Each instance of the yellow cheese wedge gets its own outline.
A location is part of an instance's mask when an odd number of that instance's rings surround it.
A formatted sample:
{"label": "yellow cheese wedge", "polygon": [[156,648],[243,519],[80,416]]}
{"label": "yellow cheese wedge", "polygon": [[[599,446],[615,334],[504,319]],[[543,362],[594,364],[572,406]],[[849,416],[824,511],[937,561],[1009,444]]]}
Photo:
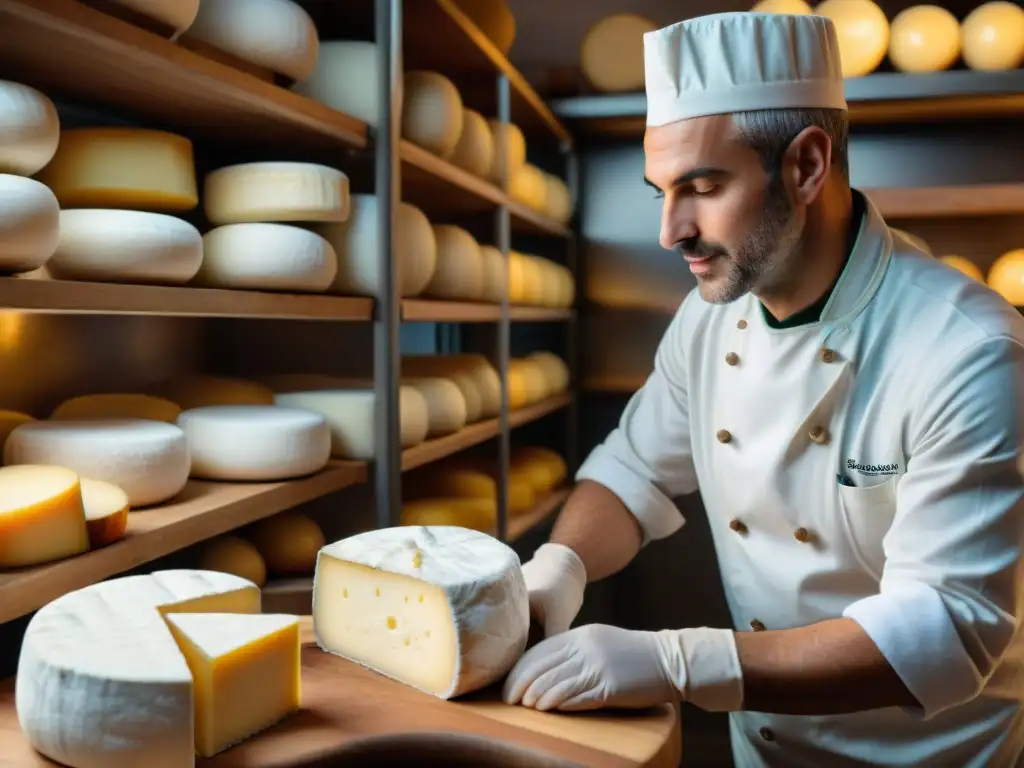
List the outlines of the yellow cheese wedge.
{"label": "yellow cheese wedge", "polygon": [[55,409],[50,418],[59,420],[82,419],[135,418],[160,421],[175,424],[182,410],[180,406],[166,399],[144,394],[93,394],[75,397],[63,402]]}
{"label": "yellow cheese wedge", "polygon": [[7,438],[14,429],[24,424],[35,420],[32,416],[20,412],[0,410],[0,465],[3,465],[3,449]]}
{"label": "yellow cheese wedge", "polygon": [[0,468],[0,568],[16,568],[40,564],[84,553],[90,547],[83,504],[80,480],[75,472],[61,467],[40,465],[17,465]]}
{"label": "yellow cheese wedge", "polygon": [[127,530],[129,507],[129,499],[127,493],[115,485],[102,481],[82,478],[80,482],[90,548],[94,549],[108,545],[121,539]]}
{"label": "yellow cheese wedge", "polygon": [[979,267],[972,261],[966,258],[954,255],[941,256],[942,261],[981,283],[985,283],[985,276]]}
{"label": "yellow cheese wedge", "polygon": [[893,19],[890,32],[889,59],[898,70],[905,72],[930,72],[946,70],[954,64],[960,56],[961,46],[961,36],[960,25],[956,17],[946,9],[935,5],[917,5],[903,10]]}
{"label": "yellow cheese wedge", "polygon": [[1024,64],[1024,9],[1019,4],[1005,0],[998,0],[977,6],[964,20],[961,25],[962,56],[966,66],[975,70],[998,71],[1016,69]]}
{"label": "yellow cheese wedge", "polygon": [[989,287],[999,293],[1010,303],[1019,307],[1024,306],[1024,249],[1016,249],[1003,254],[995,260],[989,271],[987,280]]}
{"label": "yellow cheese wedge", "polygon": [[831,19],[835,26],[840,52],[843,78],[866,76],[874,71],[882,62],[889,47],[890,29],[888,20],[881,8],[871,0],[825,0],[815,8],[814,13]]}
{"label": "yellow cheese wedge", "polygon": [[196,752],[203,757],[211,757],[253,735],[274,725],[299,708],[301,697],[301,649],[298,617],[274,614],[166,613],[165,620],[192,674]]}
{"label": "yellow cheese wedge", "polygon": [[248,580],[261,587],[266,583],[267,568],[262,556],[258,550],[251,542],[234,535],[223,535],[204,543],[199,568],[209,570],[232,574]]}
{"label": "yellow cheese wedge", "polygon": [[262,557],[269,571],[280,575],[291,575],[312,574],[315,569],[317,554],[325,544],[325,537],[319,525],[308,516],[297,513],[283,513],[263,520],[255,524],[248,534]]}

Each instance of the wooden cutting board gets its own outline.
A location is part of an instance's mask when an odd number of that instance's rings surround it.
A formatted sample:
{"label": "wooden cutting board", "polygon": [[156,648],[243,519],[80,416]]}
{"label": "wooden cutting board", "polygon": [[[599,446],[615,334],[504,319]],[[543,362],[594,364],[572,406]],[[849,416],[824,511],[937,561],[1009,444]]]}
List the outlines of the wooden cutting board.
{"label": "wooden cutting board", "polygon": [[[383,677],[312,645],[311,620],[303,617],[302,708],[279,725],[213,758],[197,761],[197,768],[332,768],[337,765],[394,766],[444,765],[448,768],[485,765],[497,768],[506,764],[518,768],[567,768],[574,765],[598,768],[677,768],[680,756],[678,708],[668,705],[643,712],[562,714],[544,713],[500,702],[500,685],[454,701],[443,701]],[[14,680],[0,684],[0,765],[4,768],[49,768],[56,765],[30,748],[19,728],[14,707]]]}

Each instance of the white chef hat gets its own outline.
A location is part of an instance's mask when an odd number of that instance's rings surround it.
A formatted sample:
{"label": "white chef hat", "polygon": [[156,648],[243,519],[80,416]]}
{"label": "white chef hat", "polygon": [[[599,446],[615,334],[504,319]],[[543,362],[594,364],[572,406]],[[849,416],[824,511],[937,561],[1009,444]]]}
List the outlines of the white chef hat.
{"label": "white chef hat", "polygon": [[823,108],[846,109],[838,41],[831,19],[817,15],[734,12],[708,15],[690,19],[644,34],[645,78],[647,97],[647,125],[655,126],[700,116],[773,108]]}

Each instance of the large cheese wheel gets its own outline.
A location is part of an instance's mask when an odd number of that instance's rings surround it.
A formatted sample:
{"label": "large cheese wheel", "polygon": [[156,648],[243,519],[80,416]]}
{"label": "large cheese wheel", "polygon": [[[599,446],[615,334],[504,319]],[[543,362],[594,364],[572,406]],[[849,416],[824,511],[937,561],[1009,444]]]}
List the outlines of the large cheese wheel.
{"label": "large cheese wheel", "polygon": [[309,15],[298,3],[287,0],[201,0],[199,12],[184,37],[201,41],[240,60],[300,82],[315,70],[318,53],[318,36],[316,28]]}
{"label": "large cheese wheel", "polygon": [[516,25],[515,20],[507,0],[456,0],[456,4],[459,8],[484,34],[504,56],[508,56],[513,44],[516,33]]}
{"label": "large cheese wheel", "polygon": [[484,283],[483,298],[488,302],[501,303],[507,290],[507,270],[504,257],[498,249],[490,245],[482,245],[480,249],[484,268]]}
{"label": "large cheese wheel", "polygon": [[[506,168],[509,188],[513,180],[526,162],[526,146],[525,137],[521,129],[513,123],[504,123],[495,118],[489,118],[488,123],[493,137],[494,149],[494,157],[490,167],[489,177],[491,181],[500,186],[502,182],[502,167]],[[501,158],[504,149],[504,160]]]}
{"label": "large cheese wheel", "polygon": [[946,70],[956,62],[960,55],[960,26],[956,17],[946,9],[935,5],[918,5],[903,10],[893,19],[890,30],[889,59],[898,70],[905,72],[929,72]]}
{"label": "large cheese wheel", "polygon": [[198,205],[198,197],[192,143],[185,137],[161,131],[121,127],[92,127],[62,130],[54,158],[36,177],[54,192],[62,208],[108,208],[171,212],[190,211]]}
{"label": "large cheese wheel", "polygon": [[547,448],[531,446],[518,446],[512,449],[510,460],[510,470],[530,478],[535,482],[535,487],[538,492],[547,491],[555,487],[563,481],[567,475],[567,466],[565,460],[556,452]]}
{"label": "large cheese wheel", "polygon": [[987,281],[989,286],[1004,297],[1009,302],[1015,306],[1024,307],[1024,249],[1016,249],[1005,253],[996,259],[990,268]]}
{"label": "large cheese wheel", "polygon": [[256,162],[223,167],[206,175],[204,190],[204,209],[207,217],[214,225],[251,222],[337,222],[346,220],[349,212],[349,178],[341,171],[320,164],[289,162]]}
{"label": "large cheese wheel", "polygon": [[67,467],[84,477],[108,482],[121,488],[127,493],[132,507],[146,506],[166,501],[182,490],[188,478],[190,466],[189,452],[184,433],[177,426],[149,420],[123,419],[98,419],[74,421],[36,421],[17,427],[9,436],[5,445],[5,464],[49,464]]}
{"label": "large cheese wheel", "polygon": [[29,86],[0,79],[0,173],[30,176],[42,169],[56,153],[60,136],[60,124],[57,111],[52,101],[43,93]]}
{"label": "large cheese wheel", "polygon": [[544,376],[547,384],[547,391],[551,394],[558,394],[568,389],[569,381],[569,368],[563,359],[551,352],[542,351],[533,353],[526,358],[533,361],[538,365]]}
{"label": "large cheese wheel", "polygon": [[184,411],[177,420],[187,439],[192,462],[191,473],[193,477],[212,480],[275,481],[309,475],[323,468],[331,456],[331,433],[326,421],[321,414],[302,409],[271,406],[230,405],[205,407]]}
{"label": "large cheese wheel", "polygon": [[542,306],[549,307],[557,307],[560,299],[561,287],[557,271],[557,264],[547,259],[537,257],[533,259],[539,276],[538,298],[537,303]]}
{"label": "large cheese wheel", "polygon": [[454,433],[467,425],[467,406],[466,401],[459,388],[455,383],[447,379],[438,377],[423,378],[417,377],[403,378],[402,383],[418,391],[424,398],[427,404],[428,418],[428,439]]}
{"label": "large cheese wheel", "polygon": [[248,580],[261,588],[266,582],[267,574],[267,566],[260,552],[250,541],[234,535],[222,535],[204,543],[198,565],[200,569],[229,574]]}
{"label": "large cheese wheel", "polygon": [[522,261],[523,287],[523,303],[532,306],[542,305],[543,301],[543,278],[539,260],[531,255],[523,255]]}
{"label": "large cheese wheel", "polygon": [[153,393],[158,394],[179,405],[184,410],[216,405],[272,405],[274,401],[274,391],[267,386],[251,381],[212,376],[201,374],[186,374],[157,385],[153,388]]}
{"label": "large cheese wheel", "polygon": [[751,12],[758,13],[772,13],[796,15],[813,13],[810,5],[804,0],[761,0],[751,8]]}
{"label": "large cheese wheel", "polygon": [[317,554],[326,543],[324,535],[319,525],[312,519],[306,515],[293,512],[286,512],[260,521],[253,525],[247,534],[259,552],[266,564],[268,570],[279,575],[311,575],[315,569]]}
{"label": "large cheese wheel", "polygon": [[433,229],[437,245],[437,260],[434,272],[423,293],[437,298],[474,301],[482,299],[484,294],[484,269],[483,258],[478,243],[468,231],[454,225],[434,225]]}
{"label": "large cheese wheel", "polygon": [[0,466],[3,466],[3,448],[10,433],[17,427],[35,420],[31,415],[16,411],[4,410],[0,410]]}
{"label": "large cheese wheel", "polygon": [[10,569],[35,565],[84,553],[90,548],[78,474],[64,467],[27,465],[0,468],[0,568]]}
{"label": "large cheese wheel", "polygon": [[[341,295],[365,295],[380,298],[380,235],[379,222],[380,208],[377,196],[369,194],[353,194],[348,220],[340,223],[318,225],[314,228],[332,244],[337,255],[338,269],[330,290]],[[400,297],[416,296],[425,289],[434,273],[437,262],[437,242],[429,221],[420,209],[401,201],[397,211],[397,229],[393,242],[393,262]]]}
{"label": "large cheese wheel", "polygon": [[529,163],[525,163],[512,179],[509,192],[512,197],[522,202],[535,211],[542,212],[546,209],[548,189],[547,180],[544,173],[537,167]]}
{"label": "large cheese wheel", "polygon": [[413,71],[405,72],[401,132],[402,136],[432,153],[444,158],[450,157],[457,145],[462,131],[463,117],[463,104],[458,89],[449,79],[436,72]]}
{"label": "large cheese wheel", "polygon": [[545,173],[544,175],[546,183],[545,204],[544,212],[557,222],[563,224],[567,223],[572,218],[573,210],[573,202],[569,188],[565,181],[554,175]]}
{"label": "large cheese wheel", "polygon": [[[448,463],[432,469],[418,480],[417,495],[425,493],[428,497],[467,498],[485,499],[495,503],[497,496],[496,468],[493,461],[482,460],[474,461],[469,460]],[[536,494],[532,485],[521,475],[514,477],[510,475],[507,487],[507,501],[509,512],[516,515],[532,508],[536,501]]]}
{"label": "large cheese wheel", "polygon": [[402,526],[453,526],[492,534],[496,531],[497,511],[496,499],[468,497],[410,499],[402,504],[401,522]]}
{"label": "large cheese wheel", "polygon": [[0,173],[0,273],[28,272],[42,267],[58,247],[60,233],[60,208],[56,197],[46,186],[36,180]]}
{"label": "large cheese wheel", "polygon": [[825,0],[815,8],[815,14],[831,19],[835,27],[840,53],[843,78],[866,76],[871,73],[883,62],[889,45],[890,29],[888,20],[881,8],[871,0]]}
{"label": "large cheese wheel", "polygon": [[966,258],[954,255],[941,256],[941,261],[974,279],[980,282],[985,282],[985,276],[979,267],[972,261]]}
{"label": "large cheese wheel", "polygon": [[1024,64],[1024,10],[1018,3],[998,0],[979,5],[965,18],[961,26],[963,60],[970,69],[992,71],[1016,69]]}
{"label": "large cheese wheel", "polygon": [[180,406],[168,400],[150,395],[140,394],[104,394],[80,395],[64,401],[54,409],[50,417],[54,420],[113,419],[146,419],[174,424],[181,412]]}
{"label": "large cheese wheel", "polygon": [[527,283],[525,274],[527,260],[524,254],[510,250],[508,256],[508,292],[510,304],[517,305],[526,303]]}
{"label": "large cheese wheel", "polygon": [[194,22],[200,6],[200,0],[86,0],[106,11],[105,5],[111,4],[125,8],[172,29],[175,33],[179,34],[190,27]]}
{"label": "large cheese wheel", "polygon": [[315,232],[296,226],[268,223],[244,223],[220,226],[203,235],[204,256],[195,280],[196,285],[232,289],[307,292],[324,292],[336,277],[338,261],[331,243]]}
{"label": "large cheese wheel", "polygon": [[[468,422],[497,416],[500,411],[501,387],[500,378],[496,369],[483,355],[473,354],[460,354],[456,355],[405,355],[402,359],[402,375],[417,376],[442,376],[450,379],[460,387],[469,406]],[[480,402],[480,411],[478,416],[474,417],[471,401]]]}
{"label": "large cheese wheel", "polygon": [[478,112],[470,109],[463,109],[463,121],[459,139],[449,160],[454,165],[480,177],[488,177],[494,157],[494,140],[487,119]]}
{"label": "large cheese wheel", "polygon": [[195,276],[204,260],[203,237],[194,226],[179,218],[163,214],[128,210],[76,209],[61,211],[59,243],[55,253],[45,266],[49,274],[57,279],[111,282],[167,284],[185,284]]}
{"label": "large cheese wheel", "polygon": [[546,398],[550,393],[548,387],[548,380],[541,366],[531,359],[518,358],[509,361],[509,378],[511,382],[514,372],[518,381],[517,387],[522,387],[523,405],[533,404]]}
{"label": "large cheese wheel", "polygon": [[378,97],[379,68],[377,58],[377,45],[372,42],[349,40],[321,41],[316,67],[310,76],[293,87],[294,91],[365,122],[376,129],[380,120]]}
{"label": "large cheese wheel", "polygon": [[656,30],[657,26],[648,19],[633,13],[617,13],[605,17],[590,27],[585,34],[580,51],[581,68],[586,78],[597,90],[605,92],[618,92],[642,90],[644,86],[644,55],[643,34]]}

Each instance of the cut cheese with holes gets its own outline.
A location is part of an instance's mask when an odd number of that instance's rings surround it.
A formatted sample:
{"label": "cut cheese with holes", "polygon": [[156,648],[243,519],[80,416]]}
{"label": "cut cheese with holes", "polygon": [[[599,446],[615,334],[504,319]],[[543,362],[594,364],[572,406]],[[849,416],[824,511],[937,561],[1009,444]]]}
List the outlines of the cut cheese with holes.
{"label": "cut cheese with holes", "polygon": [[198,203],[192,144],[187,138],[169,133],[145,129],[116,127],[70,129],[62,131],[58,148],[53,160],[36,177],[54,192],[62,208],[108,208],[171,212],[192,211]]}
{"label": "cut cheese with holes", "polygon": [[478,112],[470,109],[464,109],[462,127],[459,140],[449,160],[454,165],[480,177],[489,177],[494,155],[494,140],[486,118]]}
{"label": "cut cheese with holes", "polygon": [[524,652],[529,628],[528,598],[518,555],[511,548],[487,534],[458,527],[415,527],[376,529],[328,545],[319,554],[313,589],[313,622],[319,646],[425,692],[447,699],[482,688],[503,677]]}
{"label": "cut cheese with holes", "polygon": [[191,477],[213,480],[276,481],[309,475],[322,469],[331,456],[331,433],[323,415],[308,410],[267,406],[228,405],[199,408],[185,411],[179,416],[178,423],[187,438],[191,459]]}
{"label": "cut cheese with holes", "polygon": [[219,168],[207,175],[204,184],[204,208],[207,218],[215,225],[252,222],[340,222],[347,218],[349,211],[349,178],[341,171],[319,164],[291,162],[255,162]]}
{"label": "cut cheese with holes", "polygon": [[61,211],[59,245],[46,266],[51,276],[55,279],[162,284],[185,284],[194,277],[203,261],[203,238],[195,227],[182,219],[164,214],[126,210],[77,209]]}
{"label": "cut cheese with holes", "polygon": [[98,419],[94,420],[38,421],[22,425],[12,432],[5,445],[5,464],[52,464],[66,467],[85,477],[108,482],[121,488],[127,493],[132,508],[165,502],[181,491],[188,479],[190,465],[188,447],[183,433],[177,426],[154,421],[131,419]]}
{"label": "cut cheese with holes", "polygon": [[189,374],[163,383],[155,387],[154,391],[179,405],[183,410],[216,405],[274,405],[274,393],[270,388],[257,382],[198,374]]}
{"label": "cut cheese with holes", "polygon": [[128,495],[120,488],[110,483],[86,478],[81,478],[81,491],[90,548],[96,549],[120,540],[127,530],[129,506]]}
{"label": "cut cheese with holes", "polygon": [[184,37],[203,42],[240,60],[300,82],[312,73],[316,67],[319,45],[318,33],[310,16],[298,3],[287,0],[201,0],[198,14]]}
{"label": "cut cheese with holes", "polygon": [[377,46],[373,42],[350,40],[320,41],[319,53],[314,71],[305,79],[293,87],[294,91],[362,121],[374,128],[378,126],[380,118],[378,97],[379,65],[377,59]]}
{"label": "cut cheese with holes", "polygon": [[483,298],[487,301],[498,303],[502,302],[507,289],[507,270],[504,257],[499,249],[489,245],[484,245],[480,247],[484,270],[484,283]]}
{"label": "cut cheese with holes", "polygon": [[402,136],[432,153],[443,158],[451,157],[461,136],[463,121],[463,104],[459,91],[449,79],[438,73],[425,71],[411,71],[404,74],[401,131]]}
{"label": "cut cheese with holes", "polygon": [[14,429],[23,424],[34,421],[33,417],[27,414],[15,411],[6,411],[0,410],[0,467],[3,463],[3,449],[8,436]]}
{"label": "cut cheese with holes", "polygon": [[[261,613],[261,596],[257,586],[238,577],[206,571],[172,570],[103,581],[62,596],[40,609],[29,622],[21,648],[16,679],[15,704],[19,723],[31,746],[50,759],[72,768],[110,768],[114,765],[153,768],[191,768],[195,762],[193,679],[187,663],[161,613]],[[233,702],[233,706],[244,708],[245,702]]]}
{"label": "cut cheese with holes", "polygon": [[298,617],[278,614],[259,614],[171,613],[166,614],[167,624],[184,657],[192,677],[195,720],[195,748],[200,757],[211,757],[278,722],[299,709],[301,698],[301,647]]}
{"label": "cut cheese with holes", "polygon": [[147,419],[174,424],[182,410],[177,404],[165,399],[149,395],[139,394],[93,394],[80,396],[64,401],[52,413],[50,418],[57,420],[92,419],[118,419],[122,418]]}
{"label": "cut cheese with holes", "polygon": [[497,509],[496,498],[456,497],[441,497],[411,500],[402,505],[401,522],[403,526],[455,526],[492,534],[496,531],[497,519]]}
{"label": "cut cheese with holes", "polygon": [[814,8],[815,14],[828,18],[834,23],[840,54],[843,78],[866,76],[875,70],[882,62],[888,50],[890,39],[890,26],[884,11],[873,0],[825,0]]}
{"label": "cut cheese with holes", "polygon": [[597,90],[605,92],[620,92],[642,90],[644,86],[644,34],[656,30],[656,25],[647,18],[631,13],[617,13],[605,17],[590,27],[585,34],[580,51],[580,66],[586,78]]}
{"label": "cut cheese with holes", "polygon": [[268,570],[279,575],[308,575],[314,572],[318,552],[326,543],[324,535],[319,525],[308,516],[293,512],[285,512],[255,523],[248,535],[265,561]]}
{"label": "cut cheese with holes", "polygon": [[429,296],[443,299],[472,301],[482,299],[484,292],[484,271],[483,258],[478,243],[468,231],[454,225],[435,225],[433,229],[437,245],[437,261],[435,270],[423,293]]}
{"label": "cut cheese with holes", "polygon": [[60,229],[60,208],[56,197],[45,185],[35,180],[7,174],[0,174],[0,274],[33,271],[43,266],[58,247]]}
{"label": "cut cheese with holes", "polygon": [[438,437],[451,434],[465,427],[467,423],[467,408],[466,401],[458,386],[450,380],[436,377],[432,378],[406,378],[402,383],[418,391],[424,398],[427,404],[428,418],[428,438]]}
{"label": "cut cheese with holes", "polygon": [[296,226],[268,223],[242,223],[217,227],[203,235],[203,260],[194,283],[202,286],[233,289],[305,292],[325,292],[337,274],[337,258],[331,244],[317,233]]}
{"label": "cut cheese with holes", "polygon": [[[500,414],[501,385],[497,370],[484,355],[468,354],[459,355],[407,355],[402,357],[402,374],[410,376],[441,376],[450,379],[459,387],[467,401],[467,420],[471,423],[481,418],[490,418]],[[477,401],[479,405],[479,414],[475,416]]]}
{"label": "cut cheese with holes", "polygon": [[199,564],[200,569],[231,574],[248,580],[261,587],[266,583],[267,575],[266,564],[261,554],[251,542],[235,535],[223,535],[203,543]]}
{"label": "cut cheese with holes", "polygon": [[75,472],[58,466],[24,465],[0,468],[0,568],[17,568],[35,565],[81,554],[90,548],[79,478]]}
{"label": "cut cheese with holes", "polygon": [[490,167],[490,180],[496,184],[503,187],[503,179],[508,180],[506,187],[526,163],[526,148],[525,137],[520,128],[513,123],[504,123],[494,118],[490,118],[488,122],[493,137],[494,149],[494,157]]}
{"label": "cut cheese with holes", "polygon": [[11,81],[0,80],[0,173],[27,176],[34,175],[52,159],[57,150],[60,134],[59,116],[54,104],[46,95],[32,87]]}

